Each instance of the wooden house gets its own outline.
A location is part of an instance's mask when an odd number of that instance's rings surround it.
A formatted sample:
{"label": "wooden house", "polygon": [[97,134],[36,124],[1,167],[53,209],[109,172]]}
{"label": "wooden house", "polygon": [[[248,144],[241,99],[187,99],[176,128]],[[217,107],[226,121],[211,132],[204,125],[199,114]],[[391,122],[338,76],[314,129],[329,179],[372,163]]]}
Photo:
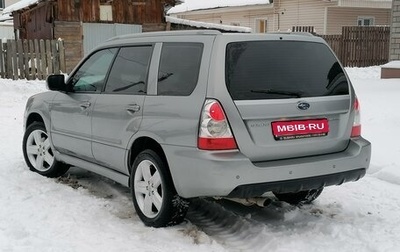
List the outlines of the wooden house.
{"label": "wooden house", "polygon": [[[390,25],[392,0],[270,0],[266,0],[262,3],[249,5],[205,8],[198,9],[190,7],[189,3],[197,0],[185,0],[186,3],[176,6],[169,11],[169,15],[174,17],[196,21],[249,27],[255,32],[291,31],[293,27],[313,27],[315,33],[326,35],[329,34],[341,34],[342,26],[386,26]],[[187,9],[183,4],[187,4]]]}
{"label": "wooden house", "polygon": [[[35,1],[29,0],[22,0],[4,10],[10,12],[13,19],[16,38],[25,39],[57,39],[62,38],[65,42],[65,51],[67,63],[67,72],[71,71],[84,54],[83,49],[83,42],[85,38],[85,28],[92,31],[95,30],[95,34],[100,34],[104,35],[104,26],[97,26],[93,24],[109,25],[115,27],[115,24],[135,24],[140,26],[139,32],[165,30],[165,8],[174,6],[179,0],[39,0]],[[111,33],[108,37],[121,34],[115,33]],[[102,42],[99,38],[97,42]]]}

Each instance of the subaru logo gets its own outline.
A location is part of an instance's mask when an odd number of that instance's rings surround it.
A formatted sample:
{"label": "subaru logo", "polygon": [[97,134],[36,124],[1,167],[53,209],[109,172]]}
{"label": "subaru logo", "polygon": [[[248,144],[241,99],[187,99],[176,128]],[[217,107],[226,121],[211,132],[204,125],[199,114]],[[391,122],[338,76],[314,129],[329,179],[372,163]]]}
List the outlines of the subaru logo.
{"label": "subaru logo", "polygon": [[310,104],[306,102],[300,102],[297,104],[297,108],[301,110],[306,110],[310,108]]}

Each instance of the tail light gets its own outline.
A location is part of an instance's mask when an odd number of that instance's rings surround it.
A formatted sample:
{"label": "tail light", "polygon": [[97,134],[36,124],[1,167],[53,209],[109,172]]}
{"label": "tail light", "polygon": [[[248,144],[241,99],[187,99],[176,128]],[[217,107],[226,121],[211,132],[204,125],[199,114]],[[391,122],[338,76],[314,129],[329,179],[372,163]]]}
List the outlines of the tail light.
{"label": "tail light", "polygon": [[204,104],[201,116],[200,124],[199,128],[198,145],[198,149],[209,150],[224,150],[237,149],[236,142],[230,128],[229,124],[222,107],[219,102],[213,99],[207,99]]}
{"label": "tail light", "polygon": [[351,135],[352,138],[360,137],[361,135],[361,126],[360,109],[360,105],[358,100],[356,97],[354,104],[353,103],[354,111],[355,115],[354,118]]}

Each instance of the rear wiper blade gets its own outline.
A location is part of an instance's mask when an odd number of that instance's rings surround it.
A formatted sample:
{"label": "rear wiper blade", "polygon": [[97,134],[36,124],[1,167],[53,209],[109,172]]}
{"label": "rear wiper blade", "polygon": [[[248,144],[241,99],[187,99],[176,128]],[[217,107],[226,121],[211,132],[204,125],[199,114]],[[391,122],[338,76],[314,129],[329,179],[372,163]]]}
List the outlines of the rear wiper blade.
{"label": "rear wiper blade", "polygon": [[294,92],[282,90],[268,89],[262,89],[258,90],[250,90],[250,92],[254,93],[258,93],[271,94],[284,95],[294,97],[301,98],[303,93],[301,92]]}

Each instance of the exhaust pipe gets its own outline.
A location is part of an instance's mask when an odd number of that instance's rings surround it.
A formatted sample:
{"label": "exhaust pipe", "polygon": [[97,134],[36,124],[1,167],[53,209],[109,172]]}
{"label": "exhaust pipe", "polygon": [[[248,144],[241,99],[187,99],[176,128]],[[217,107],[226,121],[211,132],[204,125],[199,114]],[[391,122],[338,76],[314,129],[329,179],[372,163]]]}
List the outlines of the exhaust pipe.
{"label": "exhaust pipe", "polygon": [[271,204],[272,202],[273,201],[269,198],[222,198],[224,199],[239,203],[243,205],[248,206],[256,205],[261,207],[265,207]]}

